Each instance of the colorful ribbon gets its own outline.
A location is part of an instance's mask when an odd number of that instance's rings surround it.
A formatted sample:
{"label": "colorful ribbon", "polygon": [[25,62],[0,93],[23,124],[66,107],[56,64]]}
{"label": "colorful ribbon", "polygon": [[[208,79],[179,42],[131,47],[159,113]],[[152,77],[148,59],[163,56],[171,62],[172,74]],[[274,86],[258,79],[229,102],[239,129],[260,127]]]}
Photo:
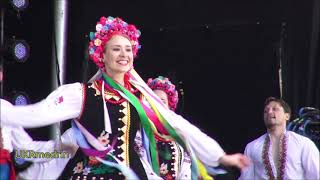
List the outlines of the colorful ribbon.
{"label": "colorful ribbon", "polygon": [[150,147],[150,151],[152,162],[152,166],[155,173],[159,174],[159,168],[158,153],[156,149],[156,143],[154,133],[155,129],[154,125],[150,122],[147,115],[139,101],[137,97],[129,91],[122,86],[118,84],[112,79],[104,73],[103,74],[103,78],[109,86],[115,89],[124,93],[128,99],[127,99],[136,109],[140,118],[141,122],[142,125],[149,140]]}
{"label": "colorful ribbon", "polygon": [[159,119],[163,125],[169,133],[182,147],[190,152],[190,154],[192,162],[192,179],[199,179],[197,178],[201,177],[204,179],[213,179],[207,172],[206,168],[203,164],[196,156],[192,149],[192,147],[188,144],[187,140],[182,140],[182,139],[176,132],[172,126],[168,123],[167,118],[172,118],[174,117],[170,117],[170,113],[167,112],[170,110],[166,110],[160,102],[160,100],[154,93],[144,82],[134,69],[132,69],[129,73],[129,75],[132,81],[131,81],[134,86],[146,97],[153,110],[157,115]]}

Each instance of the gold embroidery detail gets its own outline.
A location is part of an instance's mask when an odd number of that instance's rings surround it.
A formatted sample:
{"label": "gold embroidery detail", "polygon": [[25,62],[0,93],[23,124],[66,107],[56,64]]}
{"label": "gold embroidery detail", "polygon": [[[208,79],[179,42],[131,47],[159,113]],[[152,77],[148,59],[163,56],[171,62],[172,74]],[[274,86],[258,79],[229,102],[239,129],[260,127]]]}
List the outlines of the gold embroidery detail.
{"label": "gold embroidery detail", "polygon": [[178,172],[180,172],[181,168],[182,167],[180,167],[182,163],[181,164],[182,158],[182,151],[180,146],[174,141],[172,141],[172,146],[173,144],[175,154],[173,155],[177,157],[177,159],[174,163],[175,175],[175,177],[178,177]]}
{"label": "gold embroidery detail", "polygon": [[130,122],[130,106],[128,102],[126,101],[120,104],[125,108],[121,111],[124,113],[124,117],[120,120],[124,123],[124,126],[120,129],[123,133],[123,134],[120,138],[123,142],[123,144],[119,147],[124,151],[120,154],[120,158],[121,156],[128,167],[129,165],[129,140]]}
{"label": "gold embroidery detail", "polygon": [[[113,93],[106,90],[105,89],[104,95],[105,93],[105,98],[109,100],[113,98],[116,101],[118,101],[122,98],[118,96]],[[87,87],[90,88],[91,88],[95,90],[95,94],[93,95],[97,96],[100,96],[102,94],[100,90],[98,88],[98,84],[95,80],[90,86]]]}
{"label": "gold embroidery detail", "polygon": [[107,99],[111,99],[112,98],[117,101],[119,101],[121,98],[118,96],[114,95],[114,94],[109,92],[105,92],[105,98]]}
{"label": "gold embroidery detail", "polygon": [[96,82],[93,83],[87,87],[90,88],[91,88],[95,90],[95,94],[93,95],[97,96],[101,95],[101,92],[98,90]]}
{"label": "gold embroidery detail", "polygon": [[[123,136],[117,138],[120,140],[122,140],[123,144],[119,147],[124,151],[118,155],[123,159],[127,166],[129,166],[129,142],[130,122],[130,116],[131,118],[130,111],[130,107],[129,102],[125,101],[120,104],[124,107],[120,112],[124,113],[124,115],[121,119],[121,120],[124,124],[124,126],[120,129],[118,130],[123,132]],[[107,91],[105,91],[104,95],[107,100],[112,99],[112,98],[117,101],[121,99],[122,98],[118,96],[111,92]],[[91,85],[87,87],[92,88],[95,90],[95,96],[99,96],[102,94],[97,87],[99,86],[95,80]]]}
{"label": "gold embroidery detail", "polygon": [[130,163],[129,160],[129,142],[130,124],[131,126],[130,122],[131,118],[130,109],[130,105],[128,101],[127,104],[127,111],[128,109],[127,113],[128,111],[127,116],[128,114],[127,118],[128,116],[127,121],[127,127],[128,125],[126,136],[127,147],[126,154],[128,160],[127,161],[127,165],[128,167]]}

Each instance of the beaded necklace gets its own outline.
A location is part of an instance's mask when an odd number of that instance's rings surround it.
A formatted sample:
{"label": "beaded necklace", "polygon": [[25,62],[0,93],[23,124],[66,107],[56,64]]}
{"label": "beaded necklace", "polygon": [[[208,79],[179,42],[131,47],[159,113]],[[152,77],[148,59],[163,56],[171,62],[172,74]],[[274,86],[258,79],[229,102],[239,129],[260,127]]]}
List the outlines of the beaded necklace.
{"label": "beaded necklace", "polygon": [[270,146],[270,139],[268,135],[266,136],[263,147],[262,158],[263,162],[266,172],[268,179],[273,180],[279,179],[282,180],[284,179],[284,174],[286,162],[287,148],[287,137],[285,133],[282,139],[280,139],[280,144],[279,157],[279,161],[277,169],[278,175],[277,177],[274,176],[270,162],[269,156],[268,154]]}

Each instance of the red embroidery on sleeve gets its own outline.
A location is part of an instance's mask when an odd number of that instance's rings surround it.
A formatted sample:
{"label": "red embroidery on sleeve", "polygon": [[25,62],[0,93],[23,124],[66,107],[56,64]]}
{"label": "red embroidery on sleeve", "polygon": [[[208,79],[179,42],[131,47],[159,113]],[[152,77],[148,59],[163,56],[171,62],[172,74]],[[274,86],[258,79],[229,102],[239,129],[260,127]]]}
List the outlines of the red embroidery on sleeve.
{"label": "red embroidery on sleeve", "polygon": [[63,102],[63,96],[61,96],[58,98],[58,102],[59,104]]}

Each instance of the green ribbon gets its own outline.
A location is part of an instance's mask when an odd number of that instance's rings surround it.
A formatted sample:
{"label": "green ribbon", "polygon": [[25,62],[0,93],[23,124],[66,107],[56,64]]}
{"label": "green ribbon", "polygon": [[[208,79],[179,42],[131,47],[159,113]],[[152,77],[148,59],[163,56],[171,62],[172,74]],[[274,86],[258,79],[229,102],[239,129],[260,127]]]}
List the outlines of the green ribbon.
{"label": "green ribbon", "polygon": [[158,153],[157,151],[155,137],[151,127],[151,123],[148,118],[148,117],[145,112],[137,97],[129,91],[122,86],[117,83],[112,79],[104,73],[102,73],[103,77],[104,80],[113,88],[124,93],[129,99],[131,101],[129,101],[136,109],[140,118],[141,123],[150,142],[150,150],[152,162],[152,166],[155,173],[159,174],[159,168]]}

